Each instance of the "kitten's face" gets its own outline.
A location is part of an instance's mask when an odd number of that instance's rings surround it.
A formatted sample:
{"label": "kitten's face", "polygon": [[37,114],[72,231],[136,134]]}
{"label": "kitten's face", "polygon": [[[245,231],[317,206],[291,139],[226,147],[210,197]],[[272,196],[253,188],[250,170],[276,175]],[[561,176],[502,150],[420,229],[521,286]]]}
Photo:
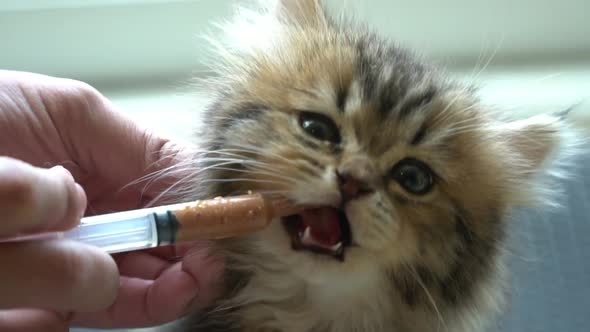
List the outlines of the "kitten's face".
{"label": "kitten's face", "polygon": [[233,90],[215,104],[211,122],[212,149],[221,156],[240,160],[210,174],[213,178],[234,179],[218,186],[215,194],[229,194],[251,190],[281,195],[306,208],[301,214],[285,218],[254,237],[260,246],[290,266],[295,274],[312,282],[328,283],[361,275],[390,278],[407,302],[417,301],[412,291],[413,275],[418,273],[424,283],[439,283],[434,294],[452,301],[487,271],[490,259],[502,235],[502,216],[518,194],[514,185],[515,157],[530,156],[530,165],[537,165],[551,147],[550,140],[530,153],[514,149],[508,144],[514,135],[486,116],[468,90],[445,80],[407,54],[367,34],[329,27],[315,7],[306,13],[305,23],[294,26],[275,49],[248,59],[248,70],[234,83]]}

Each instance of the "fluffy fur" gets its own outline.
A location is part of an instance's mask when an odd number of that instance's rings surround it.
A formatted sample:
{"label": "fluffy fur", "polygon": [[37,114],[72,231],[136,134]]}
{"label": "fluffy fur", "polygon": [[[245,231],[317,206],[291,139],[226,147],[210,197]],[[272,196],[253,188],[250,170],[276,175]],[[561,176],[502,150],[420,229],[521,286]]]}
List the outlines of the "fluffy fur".
{"label": "fluffy fur", "polygon": [[[546,179],[562,152],[568,152],[567,129],[559,119],[545,115],[515,122],[481,105],[472,88],[453,81],[440,71],[425,64],[417,56],[353,23],[329,19],[317,0],[284,0],[265,4],[253,10],[240,9],[235,20],[222,26],[227,40],[213,40],[219,50],[215,66],[218,77],[206,83],[216,99],[206,111],[204,125],[198,132],[205,154],[197,160],[199,172],[191,183],[191,199],[241,193],[252,190],[286,197],[299,204],[340,206],[343,198],[337,184],[337,172],[345,171],[370,186],[371,193],[346,202],[343,207],[349,220],[354,245],[346,251],[344,261],[292,249],[289,237],[278,220],[265,230],[245,238],[216,242],[216,249],[227,257],[226,296],[187,326],[187,331],[258,331],[311,332],[385,331],[389,332],[438,331],[468,332],[482,331],[502,306],[505,272],[502,247],[510,208],[542,199],[548,191]],[[410,195],[388,174],[396,163],[407,156],[423,161],[436,173],[434,189],[425,195]],[[341,144],[329,144],[305,134],[297,120],[301,111],[320,112],[334,121],[342,138]]]}

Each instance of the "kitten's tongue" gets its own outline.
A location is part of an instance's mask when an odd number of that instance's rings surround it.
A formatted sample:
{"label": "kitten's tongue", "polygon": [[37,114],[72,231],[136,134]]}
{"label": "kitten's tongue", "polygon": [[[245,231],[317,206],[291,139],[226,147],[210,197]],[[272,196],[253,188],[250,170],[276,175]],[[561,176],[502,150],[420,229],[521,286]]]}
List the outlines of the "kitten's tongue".
{"label": "kitten's tongue", "polygon": [[302,237],[302,242],[307,245],[315,245],[327,249],[331,249],[341,241],[341,231],[338,212],[337,209],[325,207],[314,209],[304,210],[300,215],[302,219],[303,232]]}

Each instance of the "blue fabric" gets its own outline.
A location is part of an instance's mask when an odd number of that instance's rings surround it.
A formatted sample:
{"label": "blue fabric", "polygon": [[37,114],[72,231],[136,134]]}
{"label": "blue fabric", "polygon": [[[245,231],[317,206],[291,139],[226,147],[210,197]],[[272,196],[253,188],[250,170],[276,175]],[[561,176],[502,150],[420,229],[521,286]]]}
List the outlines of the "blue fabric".
{"label": "blue fabric", "polygon": [[506,332],[590,332],[590,236],[590,153],[577,161],[579,166],[573,179],[563,182],[568,193],[560,202],[564,207],[551,211],[518,211],[515,215],[510,234],[512,251],[511,266],[513,276],[511,306],[501,321],[499,331]]}

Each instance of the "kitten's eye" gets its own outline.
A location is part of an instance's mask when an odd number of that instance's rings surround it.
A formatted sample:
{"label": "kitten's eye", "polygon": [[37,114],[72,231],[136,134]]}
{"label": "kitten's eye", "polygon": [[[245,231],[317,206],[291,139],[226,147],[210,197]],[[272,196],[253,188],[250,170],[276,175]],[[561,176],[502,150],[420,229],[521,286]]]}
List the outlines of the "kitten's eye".
{"label": "kitten's eye", "polygon": [[412,194],[419,195],[423,195],[429,192],[432,188],[434,184],[434,180],[433,173],[427,165],[420,161],[415,159],[407,158],[397,163],[393,168],[391,172],[391,177],[397,181],[405,190]]}
{"label": "kitten's eye", "polygon": [[301,127],[305,132],[319,140],[323,141],[327,141],[333,143],[340,143],[341,138],[337,127],[333,121],[329,117],[317,113],[307,112],[300,112],[299,123]]}

